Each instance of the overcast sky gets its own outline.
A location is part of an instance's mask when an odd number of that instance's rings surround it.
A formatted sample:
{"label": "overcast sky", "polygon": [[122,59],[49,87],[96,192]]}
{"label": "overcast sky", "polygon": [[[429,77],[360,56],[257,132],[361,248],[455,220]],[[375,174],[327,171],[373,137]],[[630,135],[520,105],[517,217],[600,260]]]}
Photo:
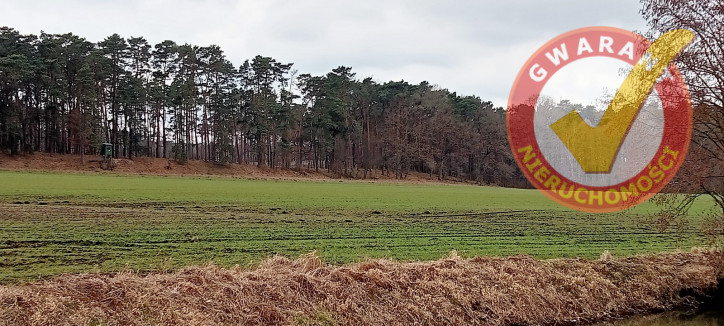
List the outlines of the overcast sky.
{"label": "overcast sky", "polygon": [[218,44],[236,66],[258,54],[272,57],[282,62],[293,62],[300,73],[323,74],[340,65],[351,66],[359,78],[372,77],[377,81],[402,80],[416,83],[424,80],[464,95],[477,95],[499,106],[505,106],[510,88],[518,71],[532,53],[551,38],[575,28],[604,25],[639,31],[645,31],[645,23],[638,12],[641,5],[635,0],[580,1],[501,0],[497,1],[357,0],[270,1],[222,0],[193,1],[189,0],[72,0],[12,1],[2,0],[0,10],[0,25],[6,25],[26,34],[73,32],[95,43],[116,32],[124,37],[143,36],[153,44],[168,39],[181,43],[200,45]]}

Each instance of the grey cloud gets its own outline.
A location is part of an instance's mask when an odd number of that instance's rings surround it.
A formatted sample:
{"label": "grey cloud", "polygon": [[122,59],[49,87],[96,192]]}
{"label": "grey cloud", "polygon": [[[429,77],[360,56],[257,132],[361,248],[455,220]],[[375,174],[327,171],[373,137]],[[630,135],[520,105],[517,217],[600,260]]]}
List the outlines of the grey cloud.
{"label": "grey cloud", "polygon": [[373,76],[379,81],[404,79],[413,82],[425,80],[464,94],[475,94],[502,106],[518,70],[529,56],[548,39],[574,28],[597,25],[611,25],[623,28],[640,30],[645,27],[639,13],[639,2],[630,0],[596,1],[479,1],[467,0],[445,1],[421,0],[381,1],[314,0],[310,1],[190,0],[134,0],[124,1],[76,0],[60,1],[41,0],[37,1],[4,1],[0,21],[25,33],[38,33],[42,30],[51,33],[71,32],[96,42],[115,32],[123,36],[144,36],[153,44],[168,39],[178,42],[202,45],[218,44],[236,65],[258,54],[271,56],[283,62],[293,62],[300,72],[322,74],[339,65],[352,66],[359,77]]}

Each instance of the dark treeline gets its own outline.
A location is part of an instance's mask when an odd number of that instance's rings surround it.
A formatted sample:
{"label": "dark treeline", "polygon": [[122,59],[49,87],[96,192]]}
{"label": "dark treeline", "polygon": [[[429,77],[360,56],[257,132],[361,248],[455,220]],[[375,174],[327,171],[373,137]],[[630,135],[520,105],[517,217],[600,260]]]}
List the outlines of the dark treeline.
{"label": "dark treeline", "polygon": [[291,65],[261,55],[234,67],[217,45],[202,47],[165,41],[152,46],[142,37],[123,38],[115,34],[96,44],[72,34],[23,35],[10,28],[1,28],[0,33],[0,149],[11,154],[41,152],[67,154],[97,154],[101,143],[108,142],[114,144],[114,156],[131,158],[135,156],[163,157],[182,162],[193,159],[226,164],[234,162],[264,166],[331,171],[348,177],[365,178],[377,172],[403,179],[410,171],[428,173],[437,177],[514,186],[526,185],[508,149],[504,110],[473,96],[461,96],[424,82],[418,85],[401,82],[377,83],[369,78],[358,80],[349,67],[339,67],[322,76],[299,74]]}

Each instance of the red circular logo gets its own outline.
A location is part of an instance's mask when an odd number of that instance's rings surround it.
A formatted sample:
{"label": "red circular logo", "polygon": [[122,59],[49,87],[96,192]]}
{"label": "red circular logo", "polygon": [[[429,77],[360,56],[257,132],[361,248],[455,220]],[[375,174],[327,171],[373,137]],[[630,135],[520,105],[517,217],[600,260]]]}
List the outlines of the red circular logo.
{"label": "red circular logo", "polygon": [[[660,191],[674,176],[685,158],[692,132],[692,110],[687,87],[681,74],[671,60],[693,40],[693,33],[686,30],[677,30],[665,34],[653,42],[633,32],[611,27],[591,27],[571,31],[552,39],[534,53],[519,72],[510,94],[507,115],[507,128],[510,147],[518,165],[529,181],[546,196],[570,208],[588,212],[612,212],[632,207],[641,203]],[[584,110],[566,101],[556,102],[545,96],[545,86],[564,69],[567,75],[577,66],[570,63],[598,58],[613,58],[627,67],[624,80],[615,94],[608,101],[605,109],[588,108]],[[584,70],[577,80],[597,77],[585,75]]]}

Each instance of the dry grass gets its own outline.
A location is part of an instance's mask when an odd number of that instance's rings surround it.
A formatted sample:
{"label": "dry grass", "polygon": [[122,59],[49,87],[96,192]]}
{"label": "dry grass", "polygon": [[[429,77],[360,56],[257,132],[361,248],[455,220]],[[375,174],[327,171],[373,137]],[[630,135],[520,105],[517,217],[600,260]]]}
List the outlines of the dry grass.
{"label": "dry grass", "polygon": [[[299,172],[288,169],[274,169],[266,167],[258,167],[254,165],[232,164],[225,166],[219,166],[213,163],[196,160],[191,160],[182,165],[171,162],[167,159],[159,158],[136,157],[131,160],[124,158],[115,159],[117,166],[112,172],[122,174],[180,175],[205,175],[228,176],[268,179],[325,179],[331,177],[323,172],[317,172],[303,170]],[[11,156],[0,153],[0,169],[8,170],[31,171],[91,172],[109,172],[100,169],[100,156],[94,155],[86,155],[86,165],[82,164],[81,155],[46,154],[41,152],[30,155]]]}
{"label": "dry grass", "polygon": [[111,275],[90,274],[66,275],[45,281],[17,286],[0,287],[0,324],[5,325],[369,325],[528,325],[573,324],[674,308],[678,306],[695,304],[693,297],[684,294],[703,293],[714,288],[721,275],[721,253],[696,250],[691,252],[665,254],[619,259],[607,257],[597,260],[564,259],[541,261],[526,256],[462,259],[453,253],[449,258],[431,262],[402,263],[377,259],[342,267],[324,265],[318,257],[309,254],[293,261],[280,257],[270,258],[254,270],[220,268],[212,265],[187,268],[177,272],[140,275],[129,271]]}
{"label": "dry grass", "polygon": [[[162,158],[135,157],[131,160],[124,158],[115,159],[117,166],[113,171],[104,171],[100,169],[100,156],[94,155],[86,155],[86,165],[82,164],[81,155],[61,154],[51,154],[39,152],[31,155],[24,155],[12,156],[0,153],[0,169],[15,171],[38,171],[88,173],[96,172],[123,174],[172,175],[181,176],[215,176],[238,177],[254,179],[289,180],[317,180],[340,179],[339,175],[327,172],[322,168],[318,172],[305,168],[299,171],[294,169],[274,168],[253,165],[232,163],[225,166],[220,166],[213,163],[196,160],[190,160],[183,165],[174,163]],[[393,177],[381,175],[379,169],[369,172],[367,180],[379,182],[432,183],[459,183],[454,180],[440,181],[434,176],[422,173],[411,172],[406,179],[400,180]],[[363,179],[362,171],[358,171],[357,179]]]}

